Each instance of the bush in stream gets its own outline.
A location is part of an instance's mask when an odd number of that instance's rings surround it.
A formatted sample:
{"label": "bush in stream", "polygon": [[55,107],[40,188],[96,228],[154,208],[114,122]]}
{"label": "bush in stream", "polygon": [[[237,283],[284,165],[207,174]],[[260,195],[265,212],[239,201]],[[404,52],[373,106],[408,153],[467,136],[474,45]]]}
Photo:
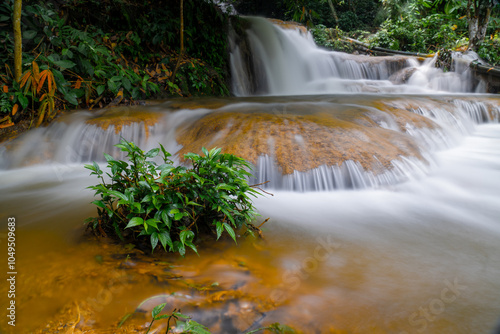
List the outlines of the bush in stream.
{"label": "bush in stream", "polygon": [[[112,230],[122,241],[127,237],[149,237],[152,250],[160,243],[166,251],[177,252],[184,256],[186,250],[186,246],[197,252],[194,240],[199,233],[216,235],[217,240],[225,231],[236,242],[236,230],[244,226],[251,232],[257,228],[249,224],[256,212],[248,195],[256,196],[260,193],[247,183],[246,178],[251,175],[247,170],[251,168],[250,164],[242,158],[229,154],[222,154],[220,148],[215,148],[209,151],[202,149],[204,156],[193,153],[184,154],[185,161],[192,163],[192,168],[174,166],[169,154],[163,146],[144,152],[132,142],[122,140],[116,147],[126,152],[129,162],[122,161],[105,154],[111,174],[107,173],[111,181],[106,181],[98,163],[84,166],[100,179],[101,183],[90,187],[101,198],[92,202],[98,207],[98,217],[86,219],[88,226],[97,232],[104,235]],[[158,165],[152,160],[161,153],[163,164]]]}

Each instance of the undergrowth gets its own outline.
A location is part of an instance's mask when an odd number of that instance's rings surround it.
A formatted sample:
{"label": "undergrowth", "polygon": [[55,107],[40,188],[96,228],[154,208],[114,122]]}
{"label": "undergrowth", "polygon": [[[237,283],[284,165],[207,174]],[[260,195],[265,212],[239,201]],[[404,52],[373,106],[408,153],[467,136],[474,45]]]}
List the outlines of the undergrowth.
{"label": "undergrowth", "polygon": [[[184,160],[192,167],[175,166],[169,158],[171,154],[165,150],[163,146],[144,152],[133,143],[122,139],[116,146],[126,153],[128,161],[117,160],[105,153],[110,173],[106,173],[107,178],[96,162],[91,165],[85,165],[101,182],[97,185],[89,187],[100,198],[92,202],[97,206],[98,216],[85,220],[89,227],[98,234],[105,235],[111,233],[123,240],[133,239],[138,246],[147,239],[153,252],[160,244],[165,251],[176,252],[184,256],[187,247],[198,253],[195,242],[198,235],[212,235],[219,239],[223,234],[227,234],[236,242],[237,231],[245,226],[249,234],[259,230],[250,223],[257,214],[249,196],[257,197],[260,193],[246,182],[251,168],[250,163],[237,156],[222,153],[220,148],[215,148],[209,151],[203,148],[203,155],[192,153],[184,154]],[[159,157],[162,163],[158,165],[153,159]]]}

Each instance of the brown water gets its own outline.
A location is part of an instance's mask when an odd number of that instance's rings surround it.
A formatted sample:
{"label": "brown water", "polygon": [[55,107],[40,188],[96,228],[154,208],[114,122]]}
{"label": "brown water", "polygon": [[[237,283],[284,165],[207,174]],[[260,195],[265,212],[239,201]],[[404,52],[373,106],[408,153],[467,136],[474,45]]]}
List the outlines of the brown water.
{"label": "brown water", "polygon": [[[166,301],[169,309],[178,308],[215,332],[243,332],[276,322],[285,323],[305,332],[385,333],[426,328],[426,332],[439,333],[471,333],[476,327],[469,325],[477,315],[478,309],[471,308],[475,288],[453,272],[445,271],[428,275],[437,269],[432,265],[422,264],[410,271],[402,271],[400,265],[409,259],[390,247],[379,249],[326,237],[319,242],[280,230],[266,233],[266,240],[255,243],[241,241],[239,246],[226,242],[201,248],[201,257],[191,254],[183,259],[170,255],[151,256],[91,238],[82,238],[83,231],[78,229],[67,230],[65,234],[37,228],[23,228],[18,230],[16,309],[16,329],[2,327],[11,333],[75,332],[96,333],[131,332],[143,329],[149,322],[151,308]],[[423,315],[415,316],[413,324],[408,317],[422,308],[435,311],[429,315],[433,321],[424,321]],[[155,296],[145,304],[118,330],[117,325],[125,314],[134,312],[141,302]],[[318,246],[332,240],[331,249]],[[56,227],[53,221],[47,221],[43,224]],[[289,270],[279,270],[284,266],[290,266]],[[2,297],[7,293],[2,285]],[[456,291],[448,289],[455,284]],[[65,219],[58,224],[68,224]],[[165,328],[160,321],[158,328]]]}

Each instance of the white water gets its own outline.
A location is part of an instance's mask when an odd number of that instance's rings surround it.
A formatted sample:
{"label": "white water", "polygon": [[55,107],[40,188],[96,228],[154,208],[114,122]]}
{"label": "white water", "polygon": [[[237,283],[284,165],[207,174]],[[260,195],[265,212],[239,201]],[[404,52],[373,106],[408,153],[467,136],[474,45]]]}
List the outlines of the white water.
{"label": "white water", "polygon": [[[331,288],[321,298],[324,308],[342,308],[335,301],[340,297],[336,282],[340,279],[338,274],[347,266],[360,267],[364,277],[352,296],[353,300],[366,299],[373,308],[389,308],[406,320],[396,328],[413,333],[490,333],[500,315],[500,206],[500,124],[480,125],[459,147],[439,153],[436,157],[438,167],[425,178],[405,183],[389,189],[308,193],[276,192],[274,197],[255,201],[263,216],[273,218],[272,229],[301,236],[296,241],[331,236],[341,247],[322,267],[320,275],[331,282]],[[431,321],[410,322],[407,318],[439,297],[446,280],[456,280],[466,288],[461,296],[433,319],[449,323],[443,328]],[[358,247],[365,249],[355,258],[343,257],[343,248]],[[313,254],[310,248],[294,260],[298,263]],[[321,314],[327,311],[310,307]],[[415,320],[424,319],[421,313]],[[358,323],[360,329],[366,324]],[[428,327],[423,330],[424,322]]]}
{"label": "white water", "polygon": [[[430,59],[421,64],[413,57],[370,57],[323,50],[316,46],[310,33],[305,33],[298,29],[283,29],[262,18],[248,18],[252,26],[246,31],[252,55],[252,60],[256,79],[249,75],[240,45],[233,39],[231,43],[232,50],[230,56],[231,70],[233,77],[233,91],[237,96],[260,95],[296,95],[369,92],[370,93],[433,93],[452,92],[456,93],[469,92],[484,92],[484,85],[473,85],[472,74],[468,67],[468,62],[456,62],[456,71],[445,73],[434,67],[435,59]],[[416,69],[407,83],[402,85],[395,84],[388,79],[400,71],[406,71],[412,68]],[[255,80],[256,86],[254,90],[249,80]],[[396,64],[395,59],[400,60]]]}

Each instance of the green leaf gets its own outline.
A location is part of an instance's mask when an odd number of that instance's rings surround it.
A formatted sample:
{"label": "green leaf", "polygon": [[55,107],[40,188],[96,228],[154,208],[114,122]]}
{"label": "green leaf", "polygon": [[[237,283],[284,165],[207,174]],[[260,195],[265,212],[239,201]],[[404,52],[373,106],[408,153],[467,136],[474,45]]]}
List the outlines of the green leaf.
{"label": "green leaf", "polygon": [[113,196],[116,197],[117,197],[127,202],[129,201],[129,198],[124,194],[118,191],[110,190],[108,193]]}
{"label": "green leaf", "polygon": [[159,240],[159,236],[157,232],[153,232],[151,235],[150,240],[152,249],[152,253],[153,252],[157,245]]}
{"label": "green leaf", "polygon": [[161,214],[161,218],[165,224],[169,229],[171,228],[171,224],[172,224],[170,217],[169,217],[167,212],[165,209]]}
{"label": "green leaf", "polygon": [[154,228],[158,229],[157,225],[157,221],[158,223],[159,221],[155,219],[148,219],[145,223],[150,226],[154,227]]}
{"label": "green leaf", "polygon": [[233,186],[231,186],[223,183],[216,185],[216,190],[221,190],[219,189],[227,190],[232,191],[230,190],[234,190],[237,188]]}
{"label": "green leaf", "polygon": [[162,314],[164,315],[160,315],[156,317],[155,316],[155,320],[159,320],[168,318],[173,317],[169,314]]}
{"label": "green leaf", "polygon": [[101,200],[96,200],[91,203],[96,205],[102,208],[107,208],[103,201]]}
{"label": "green leaf", "polygon": [[199,256],[199,254],[195,245],[190,241],[186,241],[186,245],[189,247]]}
{"label": "green leaf", "polygon": [[166,252],[166,248],[167,244],[171,249],[173,246],[173,244],[170,235],[167,231],[165,231],[163,232],[158,234],[158,237],[160,242],[165,250]]}
{"label": "green leaf", "polygon": [[32,39],[37,35],[37,31],[33,30],[26,30],[28,31],[24,31],[22,35],[23,35],[23,39]]}
{"label": "green leaf", "polygon": [[63,94],[65,99],[70,103],[76,106],[79,104],[76,96],[75,92],[71,91],[68,91]]}
{"label": "green leaf", "polygon": [[104,93],[105,87],[104,85],[101,85],[97,87],[96,90],[98,96],[102,95],[103,91]]}
{"label": "green leaf", "polygon": [[85,167],[84,168],[88,169],[95,172],[96,171],[94,166],[92,165],[87,164],[83,166]]}
{"label": "green leaf", "polygon": [[61,52],[62,55],[67,57],[72,58],[73,56],[73,52],[71,50],[67,49],[63,49]]}
{"label": "green leaf", "polygon": [[106,153],[104,153],[104,155],[105,159],[109,162],[111,161],[115,161],[115,159],[110,155]]}
{"label": "green leaf", "polygon": [[184,154],[184,158],[187,159],[194,161],[198,161],[200,158],[201,157],[197,154],[193,153],[189,152],[191,153]]}
{"label": "green leaf", "polygon": [[232,216],[225,208],[221,208],[221,210],[229,219],[234,225],[235,223],[234,218]]}
{"label": "green leaf", "polygon": [[109,90],[115,94],[116,94],[118,90],[118,86],[114,81],[108,80],[108,86]]}
{"label": "green leaf", "polygon": [[152,201],[152,197],[151,194],[147,194],[141,201],[141,203],[145,203],[150,202]]}
{"label": "green leaf", "polygon": [[179,221],[177,220],[181,220],[184,216],[184,213],[179,213],[181,212],[177,213],[176,213],[174,217],[174,220]]}
{"label": "green leaf", "polygon": [[204,155],[208,157],[209,155],[209,154],[208,150],[204,147],[202,147],[202,151],[204,154]]}
{"label": "green leaf", "polygon": [[188,319],[192,318],[191,317],[178,312],[175,312],[172,314],[179,318]]}
{"label": "green leaf", "polygon": [[170,174],[170,173],[175,167],[171,165],[167,164],[164,164],[160,166],[159,165],[158,169],[161,170],[161,176],[165,176],[166,174]]}
{"label": "green leaf", "polygon": [[27,108],[29,101],[27,97],[21,93],[20,92],[17,96],[18,99],[23,109]]}
{"label": "green leaf", "polygon": [[73,62],[69,60],[57,60],[59,61],[54,61],[54,65],[55,63],[58,67],[59,65],[60,70],[63,71],[67,69],[69,69],[75,66],[76,64]]}
{"label": "green leaf", "polygon": [[131,83],[129,79],[125,77],[124,77],[122,81],[122,84],[125,89],[130,92],[131,90]]}
{"label": "green leaf", "polygon": [[133,217],[129,222],[125,228],[128,228],[144,224],[144,220],[142,218],[138,217]]}
{"label": "green leaf", "polygon": [[221,222],[217,221],[216,224],[217,240],[219,239],[223,231],[223,226]]}
{"label": "green leaf", "polygon": [[185,246],[181,244],[178,248],[178,251],[180,255],[184,257],[185,253]]}
{"label": "green leaf", "polygon": [[167,303],[162,303],[164,304],[161,304],[155,307],[152,311],[152,317],[154,318],[165,308],[166,304]]}
{"label": "green leaf", "polygon": [[153,158],[157,156],[159,153],[160,149],[159,148],[155,148],[149,151],[145,154],[145,157],[149,158]]}
{"label": "green leaf", "polygon": [[187,207],[187,205],[200,206],[198,207],[203,207],[203,205],[197,203],[192,201],[187,200],[187,196],[186,198],[186,202],[185,203]]}
{"label": "green leaf", "polygon": [[160,148],[165,158],[167,158],[171,156],[171,154],[167,151],[166,150],[162,144],[158,144],[160,145]]}
{"label": "green leaf", "polygon": [[235,242],[236,243],[237,243],[236,238],[236,237],[235,233],[233,229],[229,224],[225,223],[223,223],[223,225],[225,229],[227,232]]}
{"label": "green leaf", "polygon": [[181,231],[181,232],[179,236],[180,237],[180,241],[184,246],[186,239],[187,235],[187,231],[185,230]]}
{"label": "green leaf", "polygon": [[[146,181],[139,181],[138,184],[144,188],[149,189],[151,189],[151,185]],[[148,196],[150,196],[149,194]],[[144,202],[144,199],[143,200]]]}
{"label": "green leaf", "polygon": [[195,321],[191,320],[187,320],[185,323],[183,330],[187,333],[202,334],[211,334],[208,330],[208,328],[200,324]]}
{"label": "green leaf", "polygon": [[212,148],[214,149],[210,150],[209,154],[211,157],[215,157],[220,154],[220,153],[222,149],[220,148]]}

